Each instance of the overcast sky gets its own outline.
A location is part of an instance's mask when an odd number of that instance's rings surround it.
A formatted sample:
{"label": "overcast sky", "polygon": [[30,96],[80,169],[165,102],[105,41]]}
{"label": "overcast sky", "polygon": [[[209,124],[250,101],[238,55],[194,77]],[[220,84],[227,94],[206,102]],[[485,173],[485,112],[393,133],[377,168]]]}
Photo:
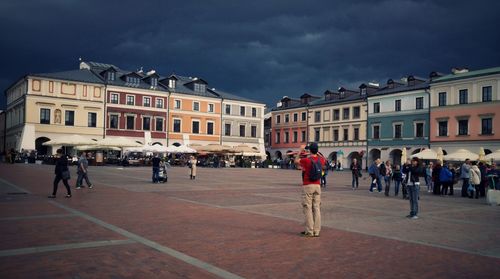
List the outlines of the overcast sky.
{"label": "overcast sky", "polygon": [[[145,70],[154,69],[161,75],[177,74],[204,78],[212,87],[274,105],[283,96],[299,96],[304,93],[321,94],[327,89],[336,89],[340,86],[356,88],[363,82],[374,81],[384,83],[390,78],[397,79],[411,74],[426,77],[432,71],[449,72],[453,66],[464,66],[473,69],[500,66],[500,1],[462,1],[377,1],[373,0],[319,1],[223,0],[184,1],[24,0],[2,0],[0,4],[0,26],[3,31],[0,37],[0,87],[2,91],[25,74],[70,70],[78,68],[78,59],[114,64],[123,69],[135,70],[141,67]],[[0,108],[5,108],[5,98],[2,93]]]}

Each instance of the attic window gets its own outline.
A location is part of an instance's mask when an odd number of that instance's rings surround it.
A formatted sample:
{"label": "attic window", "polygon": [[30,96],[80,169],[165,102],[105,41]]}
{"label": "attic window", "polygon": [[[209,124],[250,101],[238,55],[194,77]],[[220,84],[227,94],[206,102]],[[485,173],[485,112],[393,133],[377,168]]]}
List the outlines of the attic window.
{"label": "attic window", "polygon": [[361,89],[361,94],[362,96],[366,95],[367,91],[366,87],[362,88]]}
{"label": "attic window", "polygon": [[115,72],[111,71],[108,71],[107,74],[107,80],[110,81],[114,81],[115,79]]}
{"label": "attic window", "polygon": [[157,87],[158,85],[158,79],[156,77],[152,77],[151,80],[151,86],[153,87]]}
{"label": "attic window", "polygon": [[195,92],[199,92],[204,93],[206,90],[206,86],[205,84],[195,83],[194,86],[194,90]]}
{"label": "attic window", "polygon": [[341,91],[340,94],[340,98],[344,98],[345,96],[345,91]]}
{"label": "attic window", "polygon": [[126,78],[126,82],[128,83],[135,84],[139,84],[140,80],[138,77],[127,76]]}
{"label": "attic window", "polygon": [[174,88],[176,87],[176,83],[175,79],[169,79],[169,86],[168,84],[169,88]]}

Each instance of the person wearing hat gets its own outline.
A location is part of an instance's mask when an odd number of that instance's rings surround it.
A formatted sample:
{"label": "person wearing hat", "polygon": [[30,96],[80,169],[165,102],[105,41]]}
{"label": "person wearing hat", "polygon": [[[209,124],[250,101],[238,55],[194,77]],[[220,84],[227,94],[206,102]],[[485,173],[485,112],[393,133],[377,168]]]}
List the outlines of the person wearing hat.
{"label": "person wearing hat", "polygon": [[302,189],[302,205],[305,218],[305,230],[301,234],[306,237],[318,237],[321,229],[321,215],[320,211],[321,197],[321,186],[320,188],[321,175],[326,167],[326,159],[318,154],[318,144],[314,142],[309,145],[310,155],[299,160],[302,171],[302,178],[303,182]]}

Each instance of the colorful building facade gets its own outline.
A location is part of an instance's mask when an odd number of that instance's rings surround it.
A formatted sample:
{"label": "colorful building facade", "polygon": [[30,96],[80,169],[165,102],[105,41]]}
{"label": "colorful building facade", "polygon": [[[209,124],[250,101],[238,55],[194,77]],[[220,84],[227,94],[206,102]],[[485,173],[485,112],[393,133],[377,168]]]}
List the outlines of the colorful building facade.
{"label": "colorful building facade", "polygon": [[403,148],[405,148],[408,155],[417,153],[424,148],[429,148],[429,83],[424,79],[418,78],[410,76],[403,81],[398,81],[389,79],[385,87],[381,88],[368,97],[368,160],[372,161],[378,158],[384,160],[389,160],[394,164],[401,164],[401,157]]}
{"label": "colorful building facade", "polygon": [[484,148],[486,153],[494,152],[500,148],[500,67],[471,71],[464,69],[453,69],[451,74],[441,76],[433,72],[430,89],[431,101],[430,123],[431,135],[430,141],[432,149],[441,147],[445,154],[464,148],[479,154],[480,147]]}

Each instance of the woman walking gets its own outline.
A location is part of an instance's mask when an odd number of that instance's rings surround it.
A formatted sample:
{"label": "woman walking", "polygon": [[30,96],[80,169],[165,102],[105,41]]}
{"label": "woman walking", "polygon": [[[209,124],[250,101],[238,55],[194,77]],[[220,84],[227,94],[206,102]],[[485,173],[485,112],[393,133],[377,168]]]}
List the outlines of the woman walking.
{"label": "woman walking", "polygon": [[67,156],[63,153],[62,149],[58,149],[57,152],[56,157],[55,174],[55,178],[53,184],[53,190],[52,195],[49,195],[48,198],[56,198],[57,191],[59,182],[62,180],[65,187],[66,187],[67,193],[66,198],[71,198],[71,192],[70,187],[68,183],[68,181],[70,178],[70,173],[68,167],[68,161]]}

